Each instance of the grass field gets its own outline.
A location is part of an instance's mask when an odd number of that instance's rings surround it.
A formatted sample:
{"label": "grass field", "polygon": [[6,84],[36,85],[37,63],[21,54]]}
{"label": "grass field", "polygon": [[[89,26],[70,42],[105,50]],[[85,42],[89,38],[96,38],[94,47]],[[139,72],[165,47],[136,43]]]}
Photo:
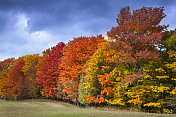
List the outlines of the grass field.
{"label": "grass field", "polygon": [[73,106],[68,106],[61,103],[45,102],[12,102],[0,101],[0,117],[176,117],[176,113],[175,115],[161,114],[146,113],[138,112],[133,112],[115,111],[105,111],[94,109],[89,108],[91,109],[80,108]]}

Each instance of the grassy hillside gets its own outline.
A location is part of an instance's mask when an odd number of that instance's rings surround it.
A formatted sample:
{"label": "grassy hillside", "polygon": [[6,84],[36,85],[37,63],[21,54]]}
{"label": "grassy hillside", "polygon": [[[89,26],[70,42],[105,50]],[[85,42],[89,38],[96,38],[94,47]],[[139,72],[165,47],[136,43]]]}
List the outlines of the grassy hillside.
{"label": "grassy hillside", "polygon": [[47,102],[10,102],[0,101],[0,117],[176,117],[176,115],[156,114],[137,112],[133,112],[115,111],[105,111],[93,109],[88,109],[80,108],[72,106],[68,106],[61,103]]}

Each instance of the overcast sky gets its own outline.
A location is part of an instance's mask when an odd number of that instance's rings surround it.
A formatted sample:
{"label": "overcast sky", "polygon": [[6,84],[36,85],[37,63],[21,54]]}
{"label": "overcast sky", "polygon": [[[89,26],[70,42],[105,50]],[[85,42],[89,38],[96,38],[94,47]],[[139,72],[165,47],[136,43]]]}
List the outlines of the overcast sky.
{"label": "overcast sky", "polygon": [[169,29],[176,29],[176,0],[0,0],[0,61],[12,57],[17,57],[29,54],[41,54],[42,51],[53,46],[62,41],[66,43],[74,37],[85,36],[95,36],[99,34],[105,35],[112,27],[117,26],[116,19],[117,15],[122,7],[129,6],[131,10],[138,9],[144,6],[159,7],[163,6],[165,8],[166,18],[160,23],[170,25]]}

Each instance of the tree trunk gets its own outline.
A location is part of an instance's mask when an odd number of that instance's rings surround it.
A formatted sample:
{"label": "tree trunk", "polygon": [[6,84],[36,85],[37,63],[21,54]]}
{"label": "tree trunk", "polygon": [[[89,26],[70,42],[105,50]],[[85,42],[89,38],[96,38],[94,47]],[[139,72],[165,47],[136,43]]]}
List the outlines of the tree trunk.
{"label": "tree trunk", "polygon": [[6,92],[4,99],[4,100],[8,100],[9,99],[7,95],[7,94]]}
{"label": "tree trunk", "polygon": [[143,110],[142,109],[142,106],[140,104],[139,106],[139,111]]}

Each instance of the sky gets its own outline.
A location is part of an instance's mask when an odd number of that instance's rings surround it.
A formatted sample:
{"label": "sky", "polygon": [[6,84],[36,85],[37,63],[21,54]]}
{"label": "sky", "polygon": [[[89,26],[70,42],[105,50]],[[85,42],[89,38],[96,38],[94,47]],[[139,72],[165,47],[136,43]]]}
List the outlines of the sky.
{"label": "sky", "polygon": [[17,58],[29,54],[41,54],[45,50],[53,46],[57,45],[57,43],[62,42],[66,43],[74,38],[82,36],[95,36],[101,34],[104,36],[111,28],[117,26],[116,19],[119,12],[122,7],[129,6],[131,10],[139,9],[144,6],[149,7],[164,7],[166,16],[161,22],[161,24],[170,25],[168,30],[172,30],[176,28],[176,0],[0,0],[0,61],[13,57]]}

